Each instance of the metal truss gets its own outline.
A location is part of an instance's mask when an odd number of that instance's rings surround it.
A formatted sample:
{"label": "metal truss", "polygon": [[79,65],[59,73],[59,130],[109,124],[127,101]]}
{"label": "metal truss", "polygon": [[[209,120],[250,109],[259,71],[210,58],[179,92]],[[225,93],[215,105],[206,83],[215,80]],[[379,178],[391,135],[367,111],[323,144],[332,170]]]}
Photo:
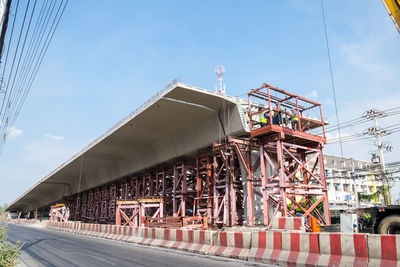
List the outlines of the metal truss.
{"label": "metal truss", "polygon": [[63,222],[67,222],[69,218],[69,211],[67,207],[63,204],[57,204],[50,207],[49,219],[50,221]]}

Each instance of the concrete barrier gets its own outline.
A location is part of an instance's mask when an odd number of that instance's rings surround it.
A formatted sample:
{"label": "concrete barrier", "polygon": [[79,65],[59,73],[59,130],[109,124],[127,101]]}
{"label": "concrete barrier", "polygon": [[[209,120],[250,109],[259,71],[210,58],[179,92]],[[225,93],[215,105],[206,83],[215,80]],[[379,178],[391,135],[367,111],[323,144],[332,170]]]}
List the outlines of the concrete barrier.
{"label": "concrete barrier", "polygon": [[152,244],[156,239],[156,228],[141,227],[139,230],[139,236],[138,243],[145,245],[152,245]]}
{"label": "concrete barrier", "polygon": [[368,235],[368,245],[369,261],[368,266],[400,266],[400,235]]}
{"label": "concrete barrier", "polygon": [[79,234],[84,235],[86,235],[89,231],[89,225],[86,223],[82,223],[81,226],[81,230],[80,228]]}
{"label": "concrete barrier", "polygon": [[135,243],[139,243],[140,240],[142,240],[142,237],[140,237],[140,227],[133,227],[132,230],[132,235],[130,239],[129,238],[128,242]]}
{"label": "concrete barrier", "polygon": [[261,231],[257,232],[253,232],[251,240],[251,247],[248,256],[249,261],[261,262],[271,264],[277,264],[278,259],[280,255],[282,248],[282,232],[274,231]]}
{"label": "concrete barrier", "polygon": [[367,266],[368,262],[368,257],[367,236],[366,234],[328,233],[320,233],[319,237],[320,249],[320,256],[318,262],[318,266]]}
{"label": "concrete barrier", "polygon": [[166,248],[168,248],[172,245],[174,241],[172,240],[171,239],[171,231],[174,231],[175,234],[175,232],[174,229],[164,228],[156,228],[156,234],[155,239],[152,243],[151,245],[154,246]]}
{"label": "concrete barrier", "polygon": [[64,223],[47,221],[45,226],[50,229],[100,237],[147,245],[187,251],[196,253],[235,258],[251,261],[288,266],[400,266],[400,236],[390,235],[350,234],[344,233],[305,233],[298,231],[264,231],[242,232],[199,230],[137,227],[91,224],[76,222],[68,222]]}
{"label": "concrete barrier", "polygon": [[117,231],[117,226],[115,225],[111,225],[109,229],[110,231],[108,235],[107,234],[106,238],[115,240],[118,234]]}
{"label": "concrete barrier", "polygon": [[89,232],[88,230],[87,235],[92,236],[96,233],[97,224],[89,224]]}
{"label": "concrete barrier", "polygon": [[122,237],[120,240],[126,242],[127,242],[132,239],[133,229],[133,227],[127,226],[122,226],[123,230]]}
{"label": "concrete barrier", "polygon": [[182,230],[184,229],[171,229],[171,240],[173,240],[169,247],[171,249],[176,249],[183,250],[183,249],[187,243],[184,242],[183,238],[184,232],[187,232],[188,230],[189,229]]}
{"label": "concrete barrier", "polygon": [[270,231],[271,230],[293,231],[298,231],[305,232],[305,230],[304,217],[274,217],[272,220]]}
{"label": "concrete barrier", "polygon": [[319,255],[319,233],[311,233],[289,232],[282,232],[282,249],[280,254],[278,258],[278,264],[284,266],[288,265],[299,266],[314,266],[318,263]]}
{"label": "concrete barrier", "polygon": [[112,233],[111,234],[111,229],[112,225],[104,225],[104,233],[101,237],[109,239]]}
{"label": "concrete barrier", "polygon": [[74,222],[74,228],[72,232],[73,233],[78,233],[79,232],[81,223],[79,222]]}
{"label": "concrete barrier", "polygon": [[123,237],[124,234],[123,233],[124,227],[122,226],[116,226],[116,234],[114,240],[116,240],[121,241]]}
{"label": "concrete barrier", "polygon": [[67,231],[72,233],[74,228],[74,222],[68,222],[68,230]]}
{"label": "concrete barrier", "polygon": [[233,232],[221,231],[216,233],[216,237],[217,236],[215,244],[209,251],[207,254],[217,256],[222,256],[232,258],[242,259],[247,260],[250,248],[251,242],[251,232]]}
{"label": "concrete barrier", "polygon": [[96,224],[96,228],[94,234],[93,232],[93,236],[98,237],[102,237],[104,234],[104,230],[105,226],[104,228],[105,225],[100,224]]}
{"label": "concrete barrier", "polygon": [[215,233],[214,231],[204,230],[193,230],[193,245],[189,247],[188,251],[195,253],[206,254],[207,254],[209,250],[214,244],[215,243],[214,238]]}

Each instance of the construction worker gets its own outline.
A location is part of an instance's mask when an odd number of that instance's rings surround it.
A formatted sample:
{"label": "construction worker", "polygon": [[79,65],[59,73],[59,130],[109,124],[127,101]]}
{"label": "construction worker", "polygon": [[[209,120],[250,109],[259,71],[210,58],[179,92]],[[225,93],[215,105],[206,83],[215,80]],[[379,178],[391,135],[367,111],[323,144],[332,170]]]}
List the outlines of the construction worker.
{"label": "construction worker", "polygon": [[291,114],[292,112],[291,121],[292,129],[293,129],[297,130],[298,128],[298,123],[299,119],[297,115],[298,115],[296,110],[292,109]]}
{"label": "construction worker", "polygon": [[261,115],[259,120],[261,128],[262,127],[264,127],[268,125],[269,123],[269,117],[267,111],[264,111]]}
{"label": "construction worker", "polygon": [[272,123],[278,125],[282,126],[282,117],[281,106],[279,102],[277,103],[276,104],[276,109],[279,111],[274,111],[273,114],[273,119]]}

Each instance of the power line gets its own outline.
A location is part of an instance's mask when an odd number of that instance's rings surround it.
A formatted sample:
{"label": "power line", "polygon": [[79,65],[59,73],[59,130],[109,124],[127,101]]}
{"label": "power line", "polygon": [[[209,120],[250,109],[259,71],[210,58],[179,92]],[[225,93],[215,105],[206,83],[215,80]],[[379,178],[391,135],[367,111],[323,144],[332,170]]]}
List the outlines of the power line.
{"label": "power line", "polygon": [[50,30],[45,42],[46,43],[47,41],[47,45],[43,47],[41,52],[39,56],[40,60],[41,61],[37,61],[35,66],[34,71],[31,76],[31,78],[28,82],[26,89],[15,114],[12,121],[12,125],[14,124],[19,114],[23,104],[30,90],[40,67],[43,61],[45,55],[47,51],[52,40],[56,30],[58,27],[59,23],[67,5],[68,1],[69,0],[67,0],[61,10],[61,8],[61,4],[57,12],[57,16],[60,10],[62,11],[61,12],[55,25],[54,23],[57,19],[54,20],[52,25],[50,29],[53,28],[53,31]]}
{"label": "power line", "polygon": [[[10,70],[8,79],[6,80],[9,81],[10,81],[14,67],[15,61],[18,51],[20,43],[21,35],[22,37],[23,30],[25,23],[26,17],[28,10],[28,6],[29,8],[30,0],[27,4],[27,5],[23,20],[22,25],[18,39],[17,44],[12,62],[11,70]],[[10,104],[9,102],[10,98],[10,94],[8,94],[9,96],[7,101],[7,96],[9,85],[8,81],[6,87],[5,92],[5,96],[3,100],[2,109],[6,101],[5,111]],[[2,112],[3,114],[3,116],[1,120],[2,124],[1,126],[2,128],[4,123],[4,114],[7,112]],[[5,137],[5,135],[3,138],[4,141]],[[5,129],[7,127],[5,126],[4,126]]]}
{"label": "power line", "polygon": [[[337,104],[335,88],[333,75],[331,58],[327,31],[325,15],[323,3],[323,0],[321,0],[321,8],[322,12],[324,29],[325,35],[326,44],[328,56],[329,65],[331,81],[332,88],[334,100],[336,117],[338,134],[339,134],[339,139],[341,140],[340,124],[339,120]],[[343,147],[341,141],[340,142],[340,147],[342,159],[344,157],[343,154]]]}
{"label": "power line", "polygon": [[[32,8],[29,1],[26,6],[23,19],[18,23],[17,13],[19,4],[18,0],[12,28],[9,38],[5,63],[3,69],[3,79],[7,74],[8,79],[4,79],[5,92],[0,111],[0,134],[3,139],[0,145],[0,152],[12,127],[15,123],[20,113],[22,107],[32,86],[38,72],[63,15],[69,0],[52,0],[40,1],[42,4],[38,13],[37,0],[35,0]],[[16,24],[19,29],[19,35],[17,41],[13,41],[13,35]],[[11,68],[6,68],[10,51],[14,54],[12,60]],[[35,26],[32,26],[34,22]]]}

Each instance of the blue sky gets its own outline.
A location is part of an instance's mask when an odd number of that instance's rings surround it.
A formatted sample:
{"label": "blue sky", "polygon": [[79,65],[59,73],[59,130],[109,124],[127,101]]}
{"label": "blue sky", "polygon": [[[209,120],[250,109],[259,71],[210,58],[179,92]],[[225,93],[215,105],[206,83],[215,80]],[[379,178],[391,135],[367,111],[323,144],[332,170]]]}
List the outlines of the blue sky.
{"label": "blue sky", "polygon": [[[322,103],[324,116],[334,123],[335,118],[321,10],[320,0],[266,1],[70,1],[60,25],[10,137],[0,157],[0,203],[10,203],[35,183],[112,126],[176,77],[181,77],[182,82],[213,90],[216,83],[214,69],[217,64],[223,64],[226,69],[224,79],[227,86],[227,95],[242,95],[266,82],[301,95],[310,97]],[[379,0],[333,1],[324,0],[340,120],[345,121],[358,117],[366,110],[371,108],[386,109],[400,106],[400,36]],[[345,156],[369,160],[368,152],[374,149],[371,142],[347,143],[344,147]],[[395,147],[393,152],[385,154],[387,161],[399,161],[400,142],[397,134],[387,138]],[[340,156],[338,146],[327,146],[326,153]],[[382,120],[383,127],[394,124],[398,117]],[[371,124],[352,129],[360,131]]]}

